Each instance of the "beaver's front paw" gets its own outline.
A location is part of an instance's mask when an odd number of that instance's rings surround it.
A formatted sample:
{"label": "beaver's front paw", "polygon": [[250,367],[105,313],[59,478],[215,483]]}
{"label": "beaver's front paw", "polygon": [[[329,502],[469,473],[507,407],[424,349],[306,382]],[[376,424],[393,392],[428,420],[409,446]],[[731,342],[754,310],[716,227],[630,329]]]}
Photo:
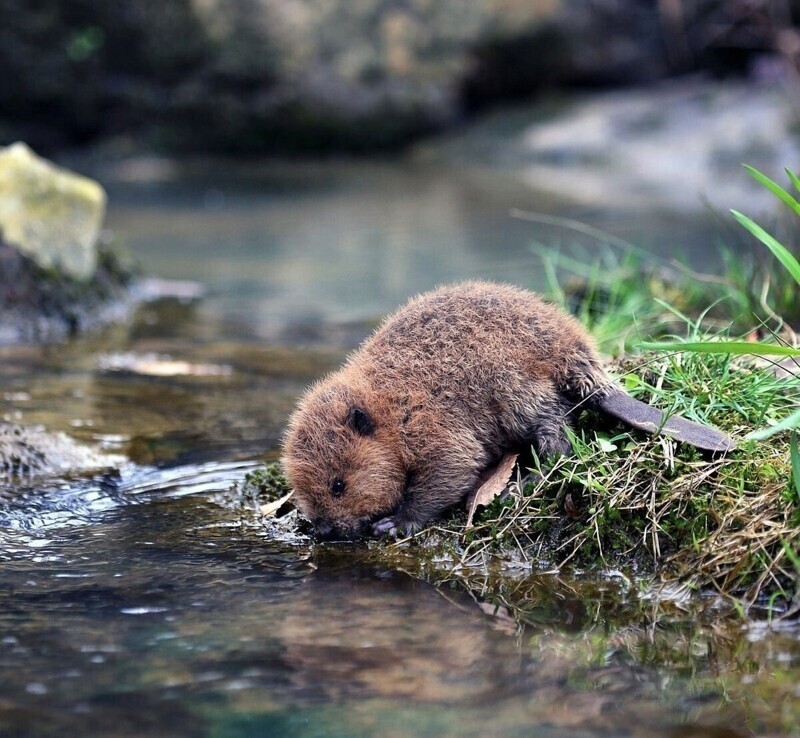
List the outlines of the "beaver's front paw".
{"label": "beaver's front paw", "polygon": [[372,525],[372,533],[373,537],[382,537],[387,535],[393,538],[397,538],[401,531],[399,530],[397,520],[392,515],[381,519]]}
{"label": "beaver's front paw", "polygon": [[389,536],[395,539],[407,536],[412,536],[422,528],[422,524],[406,518],[401,512],[392,516],[388,516],[381,519],[372,525],[372,535],[375,537]]}

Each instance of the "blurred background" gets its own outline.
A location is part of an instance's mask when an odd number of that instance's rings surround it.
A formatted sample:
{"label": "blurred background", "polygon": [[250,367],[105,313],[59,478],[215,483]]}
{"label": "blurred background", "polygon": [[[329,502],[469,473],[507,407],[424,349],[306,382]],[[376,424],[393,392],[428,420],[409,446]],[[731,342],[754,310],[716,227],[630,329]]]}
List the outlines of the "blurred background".
{"label": "blurred background", "polygon": [[164,151],[294,155],[394,152],[426,134],[451,130],[487,111],[534,99],[554,90],[648,86],[669,78],[697,74],[716,79],[773,79],[795,86],[800,40],[795,25],[800,5],[792,0],[383,0],[141,0],[135,3],[81,0],[3,0],[0,30],[0,112],[4,139],[23,138],[44,153],[109,139]]}
{"label": "blurred background", "polygon": [[316,341],[324,321],[340,326],[380,315],[414,292],[457,278],[487,276],[542,288],[541,251],[560,249],[585,262],[601,244],[571,222],[600,229],[661,256],[684,256],[694,268],[715,271],[721,238],[735,251],[744,237],[727,233],[731,206],[758,214],[774,206],[740,167],[746,162],[777,178],[798,164],[797,126],[800,1],[786,0],[140,0],[0,0],[0,144],[23,140],[41,154],[99,179],[109,192],[108,227],[129,246],[146,271],[208,284],[212,316],[240,335],[283,341]]}
{"label": "blurred background", "polygon": [[[687,599],[688,587],[656,591],[615,568],[553,577],[562,550],[477,568],[414,547],[373,559],[374,547],[312,546],[295,533],[296,521],[271,526],[239,484],[245,473],[278,458],[286,419],[307,385],[342,362],[382,316],[421,290],[465,278],[495,278],[557,295],[561,287],[591,307],[581,314],[609,356],[638,346],[642,337],[687,332],[680,314],[706,313],[708,329],[741,333],[800,320],[795,281],[728,213],[736,207],[796,249],[796,229],[782,230],[779,203],[741,167],[748,163],[781,182],[800,165],[800,0],[0,0],[0,219],[0,472],[31,466],[41,474],[0,474],[0,684],[0,736],[503,735],[796,736],[798,640],[791,618],[747,625],[740,610],[726,626],[719,597]],[[789,511],[788,456],[769,449],[736,466],[769,494],[769,515]],[[611,549],[636,545],[636,573],[667,515],[648,485],[653,517],[639,533],[609,536]],[[705,505],[729,498],[702,485],[697,526],[741,518]],[[767,398],[758,426],[783,407],[770,383],[739,373]],[[130,275],[130,263],[163,280],[150,294]],[[103,189],[48,166],[17,141],[58,165],[98,180]],[[706,372],[693,384],[686,369],[686,389],[707,398]],[[666,457],[684,499],[684,473],[669,450]],[[730,576],[751,576],[751,559],[743,554]],[[67,252],[81,257],[66,276]],[[773,517],[753,516],[773,533]]]}

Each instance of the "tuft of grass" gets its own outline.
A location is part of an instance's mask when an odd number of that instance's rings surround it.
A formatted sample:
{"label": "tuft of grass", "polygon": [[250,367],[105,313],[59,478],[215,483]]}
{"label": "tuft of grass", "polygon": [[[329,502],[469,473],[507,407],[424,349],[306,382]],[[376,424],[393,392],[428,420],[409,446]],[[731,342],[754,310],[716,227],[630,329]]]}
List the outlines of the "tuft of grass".
{"label": "tuft of grass", "polygon": [[[789,250],[774,237],[751,219],[737,211],[733,210],[731,212],[739,223],[748,230],[766,246],[781,263],[795,282],[800,286],[800,263]],[[762,173],[752,167],[745,166],[746,170],[760,183],[791,209],[795,215],[800,216],[800,205],[793,195]],[[800,181],[794,173],[787,169],[786,172],[795,188],[800,190]]]}
{"label": "tuft of grass", "polygon": [[[674,343],[654,343],[644,344],[643,348],[674,350],[685,352],[714,353],[724,353],[736,355],[778,356],[794,359],[800,356],[800,347],[752,341],[727,341],[694,341]],[[800,289],[800,261],[780,242],[750,218],[732,209],[735,219],[764,245],[778,260],[789,279],[793,281],[794,292]],[[764,440],[785,430],[800,428],[800,401],[796,400],[791,407],[794,411],[782,420],[750,434],[749,438],[756,440]],[[762,173],[751,167],[746,167],[747,171],[782,202],[788,206],[794,215],[800,216],[800,204],[793,195]],[[800,179],[787,169],[787,174],[795,188],[800,190]],[[796,367],[798,363],[786,365]]]}
{"label": "tuft of grass", "polygon": [[680,279],[685,269],[674,262],[659,259],[628,242],[569,219],[515,211],[516,217],[559,225],[592,237],[601,243],[601,249],[573,248],[574,255],[568,255],[545,244],[533,244],[531,249],[541,258],[549,299],[576,316],[594,337],[601,351],[612,357],[619,357],[630,351],[645,336],[663,335],[681,327],[684,322],[680,311],[688,311],[708,297],[708,288],[701,281]]}
{"label": "tuft of grass", "polygon": [[[714,586],[725,592],[743,594],[751,601],[769,591],[789,601],[796,573],[788,563],[783,544],[797,547],[800,530],[800,505],[787,484],[791,474],[787,439],[777,437],[764,444],[746,440],[731,457],[708,458],[667,438],[642,439],[617,426],[597,428],[597,418],[586,417],[573,438],[575,453],[558,461],[520,489],[512,504],[480,516],[464,555],[468,559],[480,551],[518,549],[516,555],[535,560],[544,553],[547,563],[560,568],[567,564],[584,568],[628,566],[639,572],[657,572],[666,580],[678,578],[697,587]],[[645,401],[737,434],[780,415],[800,390],[800,378],[787,383],[755,364],[724,355],[662,355],[626,368],[628,386]]]}
{"label": "tuft of grass", "polygon": [[[746,215],[731,210],[735,220],[767,248],[768,254],[745,255],[720,245],[724,268],[721,276],[696,273],[674,258],[665,259],[646,252],[629,242],[572,220],[514,210],[513,215],[523,219],[555,225],[594,239],[601,244],[601,249],[574,247],[572,257],[552,247],[537,243],[531,248],[541,257],[551,299],[578,316],[596,338],[601,349],[609,355],[618,356],[637,349],[640,340],[662,338],[681,326],[681,315],[702,315],[705,329],[715,331],[726,326],[743,333],[793,334],[785,324],[800,323],[800,302],[797,298],[800,275],[800,256]],[[797,243],[800,203],[794,195],[752,167],[745,167],[749,174],[788,207],[790,242]],[[787,174],[794,189],[800,191],[800,178],[787,169]]]}

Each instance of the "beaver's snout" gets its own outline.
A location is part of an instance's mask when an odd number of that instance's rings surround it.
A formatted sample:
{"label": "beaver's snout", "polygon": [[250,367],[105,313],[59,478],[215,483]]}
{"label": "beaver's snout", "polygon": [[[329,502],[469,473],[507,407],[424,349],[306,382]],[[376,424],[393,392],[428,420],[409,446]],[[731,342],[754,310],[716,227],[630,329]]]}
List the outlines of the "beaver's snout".
{"label": "beaver's snout", "polygon": [[314,522],[314,527],[315,537],[320,540],[327,541],[351,541],[365,537],[368,533],[370,527],[368,523],[359,523],[355,525],[342,525],[326,520],[319,520]]}
{"label": "beaver's snout", "polygon": [[363,538],[366,530],[362,525],[355,528],[350,526],[340,525],[326,521],[314,522],[314,536],[321,541],[351,541],[359,538]]}

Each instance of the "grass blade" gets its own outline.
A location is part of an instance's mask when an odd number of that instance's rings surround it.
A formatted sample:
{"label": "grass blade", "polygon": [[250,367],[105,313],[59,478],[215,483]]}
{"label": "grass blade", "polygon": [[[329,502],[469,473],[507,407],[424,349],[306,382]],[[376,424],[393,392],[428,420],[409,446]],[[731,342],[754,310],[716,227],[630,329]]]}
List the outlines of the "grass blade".
{"label": "grass blade", "polygon": [[800,192],[800,179],[795,173],[788,169],[785,169],[786,172],[795,188]]}
{"label": "grass blade", "polygon": [[800,449],[798,445],[798,432],[794,431],[791,436],[790,443],[790,449],[792,472],[792,476],[794,484],[796,496],[796,501],[800,504]]}
{"label": "grass blade", "polygon": [[748,165],[743,165],[749,174],[792,209],[796,214],[800,215],[800,204],[792,195],[771,179],[756,169]]}
{"label": "grass blade", "polygon": [[[752,432],[747,435],[745,439],[759,441],[764,440],[784,431],[796,429],[800,428],[800,410],[796,411],[775,425]],[[793,474],[795,469],[795,459],[797,455],[793,452],[797,450],[796,443],[796,431],[793,435],[795,442],[794,450],[792,453],[792,458]],[[800,459],[797,459],[797,465],[800,466]]]}
{"label": "grass blade", "polygon": [[781,545],[783,549],[793,566],[796,572],[800,573],[800,557],[794,548],[785,540],[781,540]]}
{"label": "grass blade", "polygon": [[642,342],[638,347],[645,350],[662,350],[680,352],[686,351],[691,352],[740,355],[779,356],[800,356],[800,349],[787,346],[772,344],[765,344],[748,341],[712,341],[708,342]]}
{"label": "grass blade", "polygon": [[766,246],[770,249],[787,270],[795,281],[800,285],[800,262],[776,239],[748,217],[732,209],[732,213],[739,223],[745,227],[752,234]]}

